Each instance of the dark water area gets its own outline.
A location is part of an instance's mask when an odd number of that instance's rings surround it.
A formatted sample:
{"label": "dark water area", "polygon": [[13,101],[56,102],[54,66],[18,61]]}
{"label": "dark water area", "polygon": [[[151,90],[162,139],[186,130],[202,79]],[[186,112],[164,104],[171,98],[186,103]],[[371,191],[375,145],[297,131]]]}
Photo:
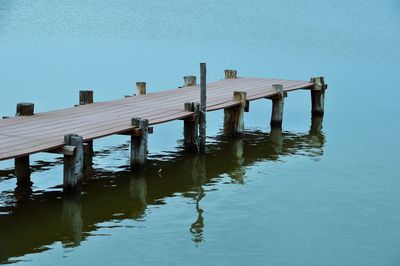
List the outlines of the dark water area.
{"label": "dark water area", "polygon": [[[118,171],[107,171],[103,169],[96,169],[91,179],[85,180],[83,196],[64,197],[61,192],[38,191],[30,195],[10,193],[2,195],[8,198],[7,207],[2,208],[0,223],[3,232],[1,249],[5,256],[0,258],[4,262],[11,257],[18,257],[27,253],[41,252],[54,242],[61,242],[66,249],[75,247],[90,236],[103,235],[97,231],[104,229],[121,228],[129,229],[140,228],[140,223],[145,221],[147,210],[168,204],[167,198],[181,197],[191,205],[192,223],[186,227],[187,237],[195,244],[205,241],[203,234],[207,230],[203,217],[202,200],[208,192],[214,191],[219,184],[235,184],[244,185],[247,168],[263,161],[279,161],[279,155],[300,155],[318,159],[323,153],[324,135],[319,131],[317,122],[317,127],[305,134],[284,133],[277,128],[268,134],[259,131],[247,132],[243,139],[228,139],[221,137],[215,138],[208,148],[208,153],[203,156],[197,156],[180,151],[174,152],[167,156],[151,156],[146,173],[131,173],[129,169],[122,169]],[[102,156],[114,150],[101,151],[97,156]],[[127,149],[127,145],[114,148],[122,151]],[[130,224],[129,220],[138,221],[138,225]],[[47,165],[41,165],[37,170],[41,170]]]}
{"label": "dark water area", "polygon": [[79,89],[93,89],[95,101],[115,99],[134,92],[135,81],[147,81],[149,91],[167,90],[182,85],[184,75],[198,74],[198,62],[207,62],[209,81],[222,79],[224,69],[237,69],[239,76],[255,76],[306,80],[314,76],[324,75],[329,86],[326,96],[326,113],[322,123],[310,118],[310,95],[308,91],[292,92],[285,100],[283,132],[269,129],[271,103],[267,99],[251,102],[250,112],[245,114],[246,133],[243,140],[225,139],[221,134],[223,111],[208,113],[207,152],[204,156],[191,156],[182,151],[182,120],[156,126],[149,140],[149,166],[145,174],[133,174],[128,170],[129,144],[127,136],[112,136],[95,141],[94,173],[84,181],[82,196],[66,197],[62,195],[62,157],[43,153],[31,155],[33,190],[29,195],[16,194],[12,160],[0,161],[0,263],[39,265],[86,265],[90,264],[187,265],[400,265],[400,213],[399,106],[398,71],[400,67],[400,3],[394,1],[190,1],[0,1],[0,116],[14,115],[16,102],[34,101],[37,113],[77,105]]}

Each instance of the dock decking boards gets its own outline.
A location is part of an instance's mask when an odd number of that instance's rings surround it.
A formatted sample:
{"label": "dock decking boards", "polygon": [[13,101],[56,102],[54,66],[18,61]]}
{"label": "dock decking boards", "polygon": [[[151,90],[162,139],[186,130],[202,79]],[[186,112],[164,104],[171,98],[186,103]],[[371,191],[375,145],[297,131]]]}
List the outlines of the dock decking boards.
{"label": "dock decking boards", "polygon": [[[149,126],[191,116],[193,112],[184,111],[184,102],[200,102],[200,86],[196,85],[153,93],[149,93],[111,101],[101,102],[48,112],[37,113],[32,116],[9,118],[0,120],[0,160],[4,160],[28,155],[37,152],[53,150],[64,145],[64,134],[77,134],[83,137],[83,141],[86,141],[110,135],[131,131],[135,128],[131,124],[131,117],[138,117],[149,120]],[[274,96],[276,92],[273,88],[272,84],[282,84],[284,92],[302,89],[311,89],[316,84],[309,82],[303,81],[263,78],[252,78],[238,77],[240,78],[229,79],[213,82],[207,84],[207,112],[227,108],[240,104],[233,99],[233,91],[246,91],[248,101]]]}

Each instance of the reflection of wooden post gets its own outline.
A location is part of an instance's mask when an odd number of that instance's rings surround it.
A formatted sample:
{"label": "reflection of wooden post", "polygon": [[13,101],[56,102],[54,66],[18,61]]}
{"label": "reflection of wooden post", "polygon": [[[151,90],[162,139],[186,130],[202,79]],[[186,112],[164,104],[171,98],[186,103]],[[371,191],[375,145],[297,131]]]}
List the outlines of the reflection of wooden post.
{"label": "reflection of wooden post", "polygon": [[[93,140],[90,140],[85,142],[84,151],[84,158],[83,171],[85,176],[88,176],[92,174],[93,170],[93,158],[94,154],[93,147]],[[79,93],[79,104],[82,105],[91,104],[94,102],[93,91],[91,90],[81,90]]]}
{"label": "reflection of wooden post", "polygon": [[[325,137],[322,131],[323,117],[317,116],[312,116],[311,124],[309,134],[310,140],[310,144],[314,147],[322,148],[324,144],[325,140]],[[322,154],[322,149],[321,151],[321,156]]]}
{"label": "reflection of wooden post", "polygon": [[224,133],[227,135],[234,137],[238,137],[242,136],[244,128],[244,111],[246,104],[246,92],[241,92],[235,91],[234,93],[234,97],[233,97],[235,101],[239,102],[239,105],[224,109]]}
{"label": "reflection of wooden post", "polygon": [[200,76],[201,74],[200,81],[200,102],[199,123],[199,152],[201,153],[205,153],[206,139],[206,103],[207,99],[206,92],[206,64],[204,63],[200,63]]}
{"label": "reflection of wooden post", "polygon": [[[67,236],[71,236],[73,244],[72,246],[77,246],[81,243],[82,239],[83,220],[82,215],[82,208],[81,201],[80,197],[64,197],[62,204],[62,221],[63,227]],[[69,244],[71,243],[66,243]]]}
{"label": "reflection of wooden post", "polygon": [[229,156],[233,161],[235,166],[233,167],[231,178],[235,180],[237,182],[241,184],[245,183],[244,182],[245,169],[242,167],[244,162],[243,153],[243,148],[244,144],[243,143],[243,139],[233,139],[229,141],[231,154],[229,154]]}
{"label": "reflection of wooden post", "polygon": [[184,87],[193,86],[197,85],[196,84],[196,76],[184,76]]}
{"label": "reflection of wooden post", "polygon": [[190,231],[193,237],[193,241],[196,243],[203,241],[204,219],[202,215],[203,211],[200,206],[200,202],[205,196],[204,190],[202,186],[206,180],[206,167],[205,162],[206,164],[205,156],[203,155],[198,156],[188,155],[185,159],[184,163],[183,168],[185,172],[185,176],[190,176],[192,179],[194,184],[193,185],[197,187],[197,193],[192,195],[196,201],[197,220],[190,226]]}
{"label": "reflection of wooden post", "polygon": [[[31,172],[30,170],[29,155],[28,155],[16,158],[15,159],[15,174],[17,178],[17,186],[21,188],[29,188],[33,185],[30,179]],[[16,116],[30,116],[34,114],[34,104],[32,103],[18,103],[16,109]]]}
{"label": "reflection of wooden post", "polygon": [[277,155],[278,155],[282,153],[283,145],[283,138],[282,129],[279,127],[272,127],[270,133],[270,137],[271,145],[276,154]]}
{"label": "reflection of wooden post", "polygon": [[200,103],[188,102],[184,104],[184,110],[190,112],[194,112],[194,115],[185,119],[184,120],[184,146],[186,151],[192,152],[196,152],[198,149],[198,127],[199,121]]}
{"label": "reflection of wooden post", "polygon": [[321,134],[323,122],[323,117],[317,117],[313,116],[311,121],[310,134],[315,135]]}
{"label": "reflection of wooden post", "polygon": [[276,93],[277,94],[272,97],[272,110],[271,119],[270,123],[271,127],[276,127],[280,128],[282,125],[283,114],[284,106],[284,95],[283,86],[279,84],[273,84],[273,89]]}
{"label": "reflection of wooden post", "polygon": [[142,95],[146,94],[146,82],[136,82],[136,94],[138,95]]}
{"label": "reflection of wooden post", "polygon": [[136,118],[132,118],[132,124],[135,128],[135,131],[131,137],[131,166],[132,170],[138,171],[144,168],[146,164],[147,158],[147,151],[148,133],[148,129],[149,121],[146,119]]}
{"label": "reflection of wooden post", "polygon": [[147,203],[147,181],[144,175],[136,176],[132,177],[131,176],[130,183],[129,192],[131,197],[136,198],[138,198],[140,201],[144,206],[145,207]]}
{"label": "reflection of wooden post", "polygon": [[312,110],[312,115],[314,116],[318,116],[322,117],[324,114],[324,106],[325,90],[327,89],[327,85],[325,84],[324,79],[323,77],[314,77],[316,78],[311,78],[310,82],[315,84],[313,88],[311,90]]}
{"label": "reflection of wooden post", "polygon": [[69,193],[81,190],[80,189],[80,183],[83,176],[84,153],[83,150],[83,140],[81,136],[74,134],[69,134],[64,136],[65,145],[71,146],[75,147],[73,155],[64,155],[64,181],[63,188],[65,193]]}

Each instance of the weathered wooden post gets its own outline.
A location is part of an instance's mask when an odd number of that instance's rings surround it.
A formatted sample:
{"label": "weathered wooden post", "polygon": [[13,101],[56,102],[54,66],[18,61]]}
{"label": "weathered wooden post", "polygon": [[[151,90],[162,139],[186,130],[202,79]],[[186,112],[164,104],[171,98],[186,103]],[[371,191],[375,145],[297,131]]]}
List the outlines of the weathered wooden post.
{"label": "weathered wooden post", "polygon": [[312,116],[317,116],[322,117],[324,114],[324,105],[325,91],[327,88],[327,84],[325,84],[324,77],[314,77],[316,78],[311,78],[310,82],[315,84],[314,85],[311,89],[312,112]]}
{"label": "weathered wooden post", "polygon": [[206,139],[206,103],[207,99],[206,92],[206,63],[200,63],[200,102],[199,123],[199,152],[201,153],[205,153]]}
{"label": "weathered wooden post", "polygon": [[32,103],[18,103],[16,109],[16,116],[30,116],[34,114],[34,104]]}
{"label": "weathered wooden post", "polygon": [[[15,174],[17,178],[17,186],[21,188],[29,188],[33,185],[30,179],[31,172],[30,168],[29,155],[28,155],[20,157],[16,158],[14,162],[15,166]],[[34,104],[32,103],[18,103],[16,109],[16,116],[30,116],[34,114]]]}
{"label": "weathered wooden post", "polygon": [[280,84],[273,84],[273,89],[276,93],[276,95],[272,96],[272,111],[270,124],[271,128],[276,127],[280,128],[282,125],[283,114],[284,106],[284,95],[283,86]]}
{"label": "weathered wooden post", "polygon": [[65,193],[70,193],[75,192],[80,190],[80,185],[83,174],[84,155],[83,148],[83,139],[81,136],[74,134],[69,134],[64,136],[65,145],[71,147],[72,153],[68,154],[64,154],[64,176],[63,189]]}
{"label": "weathered wooden post", "polygon": [[[91,141],[86,141],[84,147],[84,166],[83,164],[84,170],[83,169],[84,173],[85,176],[89,176],[92,174],[93,170],[93,158],[94,154],[93,145],[93,140],[89,140]],[[82,105],[91,104],[94,102],[93,91],[91,90],[80,90],[79,93],[79,105]]]}
{"label": "weathered wooden post", "polygon": [[240,103],[236,106],[224,109],[224,133],[229,136],[234,137],[240,137],[243,135],[244,125],[244,111],[246,104],[246,92],[236,91],[233,94],[233,99]]}
{"label": "weathered wooden post", "polygon": [[184,119],[184,145],[185,151],[192,152],[197,152],[198,150],[198,141],[199,121],[200,103],[190,102],[186,102],[184,105],[184,110],[190,112],[194,112],[194,114],[193,115],[189,117]]}
{"label": "weathered wooden post", "polygon": [[[184,104],[184,111],[195,112],[193,116],[184,119],[184,145],[185,151],[194,152],[198,151],[198,136],[199,126],[198,128],[199,120],[200,104],[192,102],[188,102]],[[184,82],[184,87],[196,86],[196,76],[191,75],[191,76],[183,76]]]}
{"label": "weathered wooden post", "polygon": [[93,103],[93,91],[91,90],[80,90],[79,93],[79,105],[82,105],[89,104]]}
{"label": "weathered wooden post", "polygon": [[[237,77],[237,70],[225,70],[225,79],[236,79]],[[250,103],[247,99],[246,101],[245,107],[244,111],[247,112],[249,112],[250,108]]]}
{"label": "weathered wooden post", "polygon": [[138,95],[142,95],[146,94],[146,82],[136,82],[136,94]]}
{"label": "weathered wooden post", "polygon": [[139,171],[145,168],[147,159],[147,153],[148,131],[149,122],[147,119],[143,119],[136,117],[132,119],[132,126],[136,127],[131,137],[131,168],[135,171]]}
{"label": "weathered wooden post", "polygon": [[196,78],[197,80],[196,76],[191,75],[189,76],[185,76],[183,77],[184,81],[184,87],[193,86],[197,85],[196,84]]}
{"label": "weathered wooden post", "polygon": [[225,79],[233,79],[237,78],[237,70],[225,70]]}

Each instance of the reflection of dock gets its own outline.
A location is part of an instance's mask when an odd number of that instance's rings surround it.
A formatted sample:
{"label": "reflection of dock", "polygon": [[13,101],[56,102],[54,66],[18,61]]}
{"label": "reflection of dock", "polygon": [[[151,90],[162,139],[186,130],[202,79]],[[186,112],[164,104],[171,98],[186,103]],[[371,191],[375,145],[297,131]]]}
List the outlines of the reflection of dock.
{"label": "reflection of dock", "polygon": [[[93,91],[81,91],[79,105],[75,107],[54,111],[35,114],[33,103],[21,103],[17,105],[16,117],[0,120],[0,160],[15,159],[15,172],[18,187],[27,189],[31,188],[29,155],[38,152],[61,153],[64,157],[64,192],[79,191],[83,175],[92,173],[93,139],[99,138],[115,134],[122,134],[131,136],[131,153],[130,163],[133,170],[139,171],[145,167],[147,159],[147,137],[153,131],[152,125],[163,123],[178,119],[184,120],[184,143],[187,151],[204,153],[206,133],[206,112],[224,109],[224,132],[230,137],[241,137],[244,130],[244,112],[249,110],[250,101],[266,98],[272,100],[271,127],[280,128],[282,123],[284,100],[288,93],[295,90],[306,89],[311,91],[312,111],[314,115],[322,116],[324,111],[324,98],[326,86],[322,77],[314,78],[309,81],[301,81],[265,78],[253,78],[237,77],[237,70],[225,70],[225,80],[207,83],[205,64],[201,63],[200,85],[196,85],[196,76],[186,76],[184,88],[146,94],[146,83],[137,82],[137,95],[107,102],[93,102]],[[271,139],[279,153],[279,133],[271,132]],[[242,144],[238,140],[232,148],[238,150],[231,155],[237,156]]]}
{"label": "reflection of dock", "polygon": [[[154,159],[150,158],[147,171],[139,174],[128,171],[116,172],[111,172],[96,170],[95,176],[107,176],[107,178],[92,179],[83,186],[84,194],[71,197],[61,197],[60,192],[46,192],[14,206],[0,208],[1,213],[10,213],[0,215],[0,262],[4,262],[11,258],[45,250],[46,246],[61,241],[65,247],[77,245],[98,228],[98,224],[109,220],[139,219],[145,215],[147,206],[152,205],[164,204],[162,199],[178,194],[193,199],[197,216],[188,227],[194,242],[200,242],[203,238],[203,232],[207,223],[207,210],[201,207],[201,199],[206,196],[203,186],[216,182],[221,175],[227,175],[236,183],[245,183],[245,168],[258,162],[278,160],[280,156],[291,155],[309,156],[316,159],[322,156],[325,139],[319,128],[319,120],[313,120],[313,124],[309,133],[299,134],[273,130],[270,134],[257,131],[245,133],[242,139],[232,139],[224,137],[217,137],[208,147],[208,152],[203,155],[188,154],[184,151],[170,154],[170,160]],[[158,174],[158,170],[162,168],[162,178]]]}

